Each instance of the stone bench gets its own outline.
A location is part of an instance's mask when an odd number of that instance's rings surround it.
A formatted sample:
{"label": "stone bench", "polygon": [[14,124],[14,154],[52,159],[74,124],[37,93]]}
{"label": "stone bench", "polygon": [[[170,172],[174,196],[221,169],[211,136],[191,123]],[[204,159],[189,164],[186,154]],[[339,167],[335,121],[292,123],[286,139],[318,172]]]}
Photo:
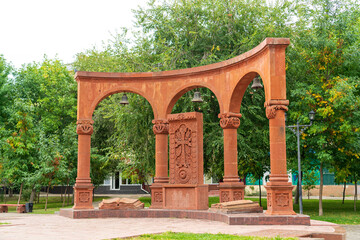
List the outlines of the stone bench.
{"label": "stone bench", "polygon": [[25,204],[0,204],[0,213],[7,213],[8,211],[8,207],[17,207],[16,209],[18,213],[25,213],[26,211]]}

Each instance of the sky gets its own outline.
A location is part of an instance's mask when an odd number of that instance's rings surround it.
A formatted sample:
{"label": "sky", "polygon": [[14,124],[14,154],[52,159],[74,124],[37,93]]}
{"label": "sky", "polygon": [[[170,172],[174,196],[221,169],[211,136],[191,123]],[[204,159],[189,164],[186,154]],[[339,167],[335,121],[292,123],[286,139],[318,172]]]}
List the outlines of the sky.
{"label": "sky", "polygon": [[81,52],[94,46],[101,47],[103,41],[110,39],[113,32],[113,34],[122,27],[131,27],[134,20],[131,9],[136,9],[138,5],[145,7],[147,0],[0,0],[0,52],[8,62],[12,62],[15,67],[19,68],[24,64],[41,61],[46,53],[49,59],[56,57],[66,63],[72,63],[75,59],[75,54]]}

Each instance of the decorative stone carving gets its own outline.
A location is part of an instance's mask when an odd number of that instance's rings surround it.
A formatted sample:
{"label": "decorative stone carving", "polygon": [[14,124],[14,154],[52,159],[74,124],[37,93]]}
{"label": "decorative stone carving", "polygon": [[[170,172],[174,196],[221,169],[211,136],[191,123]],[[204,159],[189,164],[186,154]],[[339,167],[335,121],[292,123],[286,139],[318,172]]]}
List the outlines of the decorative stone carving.
{"label": "decorative stone carving", "polygon": [[240,119],[242,115],[239,113],[233,113],[229,112],[229,113],[220,114],[218,115],[220,119],[220,126],[224,129],[237,129],[240,125]]}
{"label": "decorative stone carving", "polygon": [[[197,165],[192,163],[192,145],[193,141],[192,134],[192,130],[185,124],[181,124],[175,131],[172,135],[172,142],[171,147],[172,159],[175,166],[172,163],[171,170],[170,179],[170,183],[178,183],[183,184],[190,183],[190,179],[192,178],[192,168],[197,168]],[[191,181],[191,183],[196,183],[196,181]]]}
{"label": "decorative stone carving", "polygon": [[169,132],[169,128],[168,121],[164,119],[156,119],[158,120],[154,120],[151,122],[155,125],[153,125],[153,130],[154,134],[168,134]]}
{"label": "decorative stone carving", "polygon": [[281,207],[285,207],[289,206],[289,197],[287,193],[276,193],[275,196],[275,201],[277,206]]}
{"label": "decorative stone carving", "polygon": [[266,115],[268,119],[271,119],[275,118],[276,114],[276,111],[279,110],[288,111],[288,107],[287,106],[289,105],[289,101],[287,100],[271,100],[264,103],[264,107],[266,108]]}
{"label": "decorative stone carving", "polygon": [[158,203],[164,202],[163,201],[163,199],[162,192],[154,192],[154,201]]}
{"label": "decorative stone carving", "polygon": [[77,122],[77,134],[86,135],[91,135],[93,132],[93,125],[94,121],[90,119],[79,119]]}
{"label": "decorative stone carving", "polygon": [[221,194],[221,202],[229,202],[230,200],[229,196],[229,192],[227,191],[222,191]]}
{"label": "decorative stone carving", "polygon": [[271,193],[267,193],[267,203],[269,208],[273,207],[272,206],[272,197]]}
{"label": "decorative stone carving", "polygon": [[163,209],[189,209],[203,210],[208,209],[208,185],[203,184],[203,124],[203,117],[201,113],[197,112],[191,112],[187,113],[174,114],[168,115],[169,127],[169,151],[170,155],[169,164],[169,184],[162,184],[163,200]]}
{"label": "decorative stone carving", "polygon": [[85,203],[89,202],[90,198],[90,193],[88,192],[79,192],[79,200],[81,203]]}
{"label": "decorative stone carving", "polygon": [[242,191],[234,191],[233,198],[234,201],[238,200],[242,200],[243,199],[243,195]]}

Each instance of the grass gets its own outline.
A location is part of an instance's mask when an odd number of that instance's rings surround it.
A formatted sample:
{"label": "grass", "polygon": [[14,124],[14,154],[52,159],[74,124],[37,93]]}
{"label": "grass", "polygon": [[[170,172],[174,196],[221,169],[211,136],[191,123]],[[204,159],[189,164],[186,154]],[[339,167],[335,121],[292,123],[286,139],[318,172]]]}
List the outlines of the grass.
{"label": "grass", "polygon": [[[66,199],[64,207],[62,207],[62,202],[60,197],[49,196],[48,200],[47,209],[45,212],[44,208],[45,210],[45,204],[46,198],[44,197],[40,197],[40,199],[39,203],[34,203],[33,208],[33,212],[28,214],[53,214],[58,211],[62,208],[71,208],[73,206],[72,202],[72,198],[70,198],[70,204],[71,205],[66,205],[66,203],[67,199]],[[6,203],[9,204],[17,204],[17,196],[13,196],[15,197],[9,198],[7,196],[7,200]],[[97,196],[94,199],[94,201],[100,201],[105,198],[109,197]],[[8,207],[10,213],[11,212],[16,212],[16,207]],[[25,204],[27,202],[22,200],[23,201],[20,201],[21,204]],[[0,202],[0,204],[4,204],[4,202]]]}
{"label": "grass", "polygon": [[136,240],[148,240],[152,239],[157,240],[171,240],[169,239],[176,240],[188,239],[190,240],[194,239],[199,240],[223,240],[227,239],[232,240],[285,240],[296,239],[294,238],[285,238],[277,237],[273,238],[263,237],[241,236],[230,235],[226,234],[207,234],[209,233],[202,234],[188,233],[184,233],[164,232],[166,233],[156,234],[145,234],[137,237],[129,238],[127,239]]}
{"label": "grass", "polygon": [[[304,214],[308,215],[314,220],[318,220],[330,222],[338,224],[356,224],[356,225],[360,224],[360,212],[354,212],[354,200],[345,200],[344,204],[342,204],[342,200],[323,200],[323,216],[318,216],[319,206],[319,201],[316,199],[303,199],[303,210]],[[294,204],[294,211],[298,212],[299,206],[300,205]]]}
{"label": "grass", "polygon": [[[342,200],[323,200],[323,216],[318,216],[318,211],[319,201],[316,199],[303,199],[303,212],[305,215],[309,215],[311,219],[325,221],[340,224],[360,225],[360,208],[358,212],[354,212],[353,206],[354,204],[353,200],[345,200],[345,204],[342,204]],[[151,202],[151,197],[143,197],[139,199],[145,203],[145,207],[150,206]],[[209,197],[209,208],[213,204],[219,202],[219,197]],[[262,198],[262,206],[265,211],[267,207],[267,202],[266,198]],[[299,205],[294,203],[294,211],[299,213]],[[247,200],[258,201],[258,199],[252,198],[244,198]]]}

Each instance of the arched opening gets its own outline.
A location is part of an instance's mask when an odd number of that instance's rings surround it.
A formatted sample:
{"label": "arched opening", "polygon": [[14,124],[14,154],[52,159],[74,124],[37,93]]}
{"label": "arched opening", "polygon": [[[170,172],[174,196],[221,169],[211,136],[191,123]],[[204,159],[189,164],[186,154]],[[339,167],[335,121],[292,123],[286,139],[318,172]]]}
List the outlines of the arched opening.
{"label": "arched opening", "polygon": [[[218,101],[216,94],[209,88],[199,85],[192,86],[188,86],[177,93],[172,100],[173,105],[172,109],[168,108],[171,114],[174,114],[188,112],[199,112],[203,114],[203,150],[204,172],[204,180],[206,184],[216,184],[222,181],[224,171],[223,138],[223,133],[222,129],[219,125],[219,120],[218,116],[221,107]],[[192,102],[195,91],[199,91],[203,102]]]}
{"label": "arched opening", "polygon": [[[94,110],[93,115],[94,124],[93,125],[94,131],[91,138],[91,178],[95,187],[94,193],[108,194],[139,193],[147,193],[146,188],[151,182],[151,178],[154,176],[155,160],[155,137],[152,130],[152,121],[154,117],[153,111],[149,102],[143,97],[135,93],[124,92],[119,92],[102,99]],[[122,98],[124,93],[126,93],[129,104],[125,105],[120,104]]]}
{"label": "arched opening", "polygon": [[[269,127],[264,108],[265,96],[265,92],[264,88],[255,90],[251,88],[253,80],[260,74],[254,72],[250,72],[242,77],[233,91],[230,104],[230,109],[233,111],[240,111],[242,115],[240,127],[238,128],[237,133],[238,163],[239,175],[242,181],[246,184],[247,188],[246,192],[252,195],[258,195],[260,206],[261,204],[261,195],[265,193],[264,188],[265,181],[264,176],[270,170],[269,145]],[[260,82],[264,85],[263,81]]]}

